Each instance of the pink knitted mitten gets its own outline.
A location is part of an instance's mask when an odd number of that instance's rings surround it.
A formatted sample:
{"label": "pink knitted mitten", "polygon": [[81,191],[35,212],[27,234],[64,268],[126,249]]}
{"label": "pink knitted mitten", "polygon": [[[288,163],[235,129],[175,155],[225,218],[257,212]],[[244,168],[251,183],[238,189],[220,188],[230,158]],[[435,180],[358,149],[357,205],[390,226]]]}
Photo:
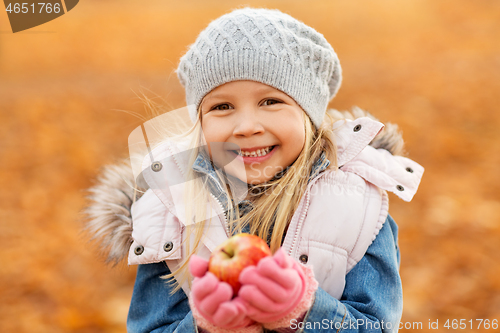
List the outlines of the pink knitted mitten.
{"label": "pink knitted mitten", "polygon": [[312,269],[297,262],[285,253],[283,249],[279,249],[272,257],[266,257],[260,260],[257,266],[251,266],[244,269],[240,276],[241,288],[238,295],[247,303],[247,315],[257,322],[264,323],[264,327],[271,329],[290,326],[290,320],[301,317],[311,306],[318,284],[314,277]]}

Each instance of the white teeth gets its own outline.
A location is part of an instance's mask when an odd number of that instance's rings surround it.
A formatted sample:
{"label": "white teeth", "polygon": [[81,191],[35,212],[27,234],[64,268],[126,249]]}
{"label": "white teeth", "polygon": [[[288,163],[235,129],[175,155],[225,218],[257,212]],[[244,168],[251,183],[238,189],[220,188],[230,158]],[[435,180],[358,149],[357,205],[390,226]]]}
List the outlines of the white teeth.
{"label": "white teeth", "polygon": [[270,151],[272,147],[273,146],[270,146],[264,149],[259,149],[255,151],[249,152],[244,151],[240,151],[239,155],[241,156],[250,157],[254,157],[267,155]]}

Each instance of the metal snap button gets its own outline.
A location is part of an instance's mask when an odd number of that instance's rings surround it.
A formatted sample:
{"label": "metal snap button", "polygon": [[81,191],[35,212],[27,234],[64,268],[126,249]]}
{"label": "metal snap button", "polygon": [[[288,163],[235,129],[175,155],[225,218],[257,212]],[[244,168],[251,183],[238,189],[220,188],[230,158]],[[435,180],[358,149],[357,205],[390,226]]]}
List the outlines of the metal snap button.
{"label": "metal snap button", "polygon": [[170,252],[173,248],[173,244],[172,242],[168,242],[164,244],[163,248],[165,252]]}
{"label": "metal snap button", "polygon": [[356,125],[353,129],[354,132],[357,132],[361,130],[362,126],[363,125],[357,124],[359,125]]}
{"label": "metal snap button", "polygon": [[301,263],[306,264],[308,260],[308,256],[304,254],[300,256],[299,259]]}
{"label": "metal snap button", "polygon": [[151,167],[154,172],[159,172],[162,168],[162,164],[159,162],[157,161],[152,163]]}
{"label": "metal snap button", "polygon": [[140,245],[136,247],[135,246],[134,253],[137,255],[141,255],[144,251],[144,247],[141,245]]}
{"label": "metal snap button", "polygon": [[412,173],[413,173],[413,169],[409,167],[407,167],[406,170],[407,172]]}
{"label": "metal snap button", "polygon": [[404,187],[400,185],[398,185],[396,186],[397,190],[402,191],[404,191]]}

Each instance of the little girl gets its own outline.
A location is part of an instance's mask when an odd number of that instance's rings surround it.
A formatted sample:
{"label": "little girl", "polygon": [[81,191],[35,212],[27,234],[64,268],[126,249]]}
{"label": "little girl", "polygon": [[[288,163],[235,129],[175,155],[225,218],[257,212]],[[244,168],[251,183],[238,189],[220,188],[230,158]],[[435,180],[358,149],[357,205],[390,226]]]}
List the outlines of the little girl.
{"label": "little girl", "polygon": [[[341,69],[335,51],[320,33],[278,10],[244,8],[231,12],[210,23],[181,59],[177,73],[185,89],[192,125],[184,135],[162,140],[141,159],[140,176],[129,182],[130,176],[121,166],[110,167],[93,190],[90,227],[110,248],[110,259],[119,260],[128,251],[129,264],[139,264],[127,324],[128,332],[283,332],[308,331],[397,332],[402,311],[402,293],[396,223],[388,214],[388,190],[408,202],[414,196],[424,170],[415,162],[400,156],[402,142],[394,127],[384,125],[370,117],[350,117],[326,108],[341,84]],[[234,296],[230,286],[207,271],[207,260],[214,248],[230,236],[243,232],[257,235],[268,242],[273,254],[240,274],[241,290]],[[136,183],[132,192],[127,183]]]}

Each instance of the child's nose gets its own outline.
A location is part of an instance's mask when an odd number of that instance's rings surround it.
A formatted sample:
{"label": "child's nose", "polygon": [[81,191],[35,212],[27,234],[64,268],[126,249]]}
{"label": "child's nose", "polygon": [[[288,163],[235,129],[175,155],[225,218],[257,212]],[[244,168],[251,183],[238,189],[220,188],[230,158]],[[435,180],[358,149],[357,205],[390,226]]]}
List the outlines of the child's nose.
{"label": "child's nose", "polygon": [[260,119],[255,111],[246,110],[241,112],[238,118],[237,123],[234,129],[233,134],[235,136],[249,136],[262,133],[264,132],[264,128]]}

